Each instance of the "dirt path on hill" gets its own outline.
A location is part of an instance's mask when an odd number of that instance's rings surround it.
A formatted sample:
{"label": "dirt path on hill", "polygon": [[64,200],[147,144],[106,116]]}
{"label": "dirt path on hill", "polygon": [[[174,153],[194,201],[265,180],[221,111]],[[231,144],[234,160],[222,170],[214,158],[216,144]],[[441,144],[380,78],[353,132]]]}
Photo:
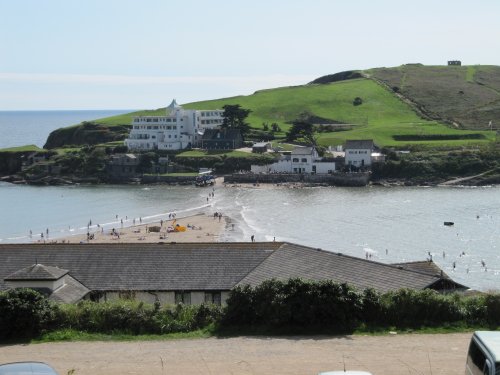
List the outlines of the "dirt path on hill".
{"label": "dirt path on hill", "polygon": [[220,339],[216,338],[184,340],[130,342],[83,342],[0,346],[0,363],[16,361],[36,360],[49,363],[62,375],[72,371],[74,375],[171,374],[187,375],[214,374],[281,374],[314,375],[321,371],[342,370],[344,362],[347,369],[368,371],[375,375],[448,375],[463,374],[467,349],[471,334],[360,336],[330,337],[291,337],[287,338],[247,337]]}

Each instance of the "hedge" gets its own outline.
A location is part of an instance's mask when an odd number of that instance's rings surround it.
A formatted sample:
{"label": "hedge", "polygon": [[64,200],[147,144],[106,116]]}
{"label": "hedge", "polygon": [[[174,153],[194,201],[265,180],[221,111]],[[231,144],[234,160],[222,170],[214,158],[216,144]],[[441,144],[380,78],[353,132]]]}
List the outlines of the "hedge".
{"label": "hedge", "polygon": [[326,281],[312,282],[299,279],[292,279],[285,281],[269,280],[256,287],[245,285],[235,287],[231,292],[224,308],[213,305],[162,305],[122,300],[114,302],[100,303],[85,301],[69,305],[52,303],[39,293],[29,289],[19,289],[0,292],[0,340],[34,338],[46,332],[65,329],[96,333],[160,334],[191,331],[213,326],[221,330],[253,331],[272,333],[319,333],[342,334],[351,333],[357,329],[385,329],[395,327],[399,329],[456,325],[468,327],[488,327],[495,330],[500,324],[500,294],[481,294],[474,296],[466,296],[456,293],[444,295],[432,290],[418,290],[405,289],[384,293],[369,289],[359,291],[349,285]]}

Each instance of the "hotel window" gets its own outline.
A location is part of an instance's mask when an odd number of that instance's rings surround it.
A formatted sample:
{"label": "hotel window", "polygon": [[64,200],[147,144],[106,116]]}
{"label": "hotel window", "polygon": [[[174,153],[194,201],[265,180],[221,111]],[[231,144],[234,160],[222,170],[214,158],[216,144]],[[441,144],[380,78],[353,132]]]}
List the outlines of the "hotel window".
{"label": "hotel window", "polygon": [[191,303],[191,292],[177,291],[175,293],[175,302],[176,304],[181,303],[188,305],[192,304]]}
{"label": "hotel window", "polygon": [[221,306],[221,293],[219,292],[205,292],[205,303],[209,303]]}

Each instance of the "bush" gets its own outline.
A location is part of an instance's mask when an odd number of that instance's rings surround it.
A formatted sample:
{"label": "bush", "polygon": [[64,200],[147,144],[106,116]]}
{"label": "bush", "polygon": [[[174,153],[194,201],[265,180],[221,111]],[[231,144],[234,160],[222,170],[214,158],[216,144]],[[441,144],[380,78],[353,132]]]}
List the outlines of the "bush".
{"label": "bush", "polygon": [[214,305],[179,305],[161,307],[158,303],[154,304],[145,304],[141,302],[119,300],[121,301],[99,303],[88,301],[82,301],[75,305],[64,305],[59,314],[58,319],[61,328],[67,328],[85,332],[106,333],[121,332],[131,334],[158,334],[180,332],[187,332],[198,329],[204,328],[219,321],[221,316],[221,308]]}
{"label": "bush", "polygon": [[399,327],[404,327],[437,326],[446,323],[455,323],[464,319],[463,311],[456,299],[451,296],[442,295],[435,291],[427,289],[420,291],[408,289],[402,289],[398,291],[387,293],[384,297],[387,301],[387,318],[389,324]]}
{"label": "bush", "polygon": [[54,324],[56,316],[57,307],[48,301],[43,295],[36,291],[31,289],[21,288],[23,289],[13,289],[0,293],[0,339],[21,338],[28,338],[35,337],[47,330]]}
{"label": "bush", "polygon": [[238,287],[232,290],[228,299],[223,324],[227,326],[256,326],[266,329],[283,329],[293,331],[326,329],[331,332],[343,333],[350,332],[356,327],[361,307],[359,295],[353,288],[345,284],[338,284],[331,281],[310,282],[297,279],[291,279],[287,281],[269,280],[254,288],[248,286]]}
{"label": "bush", "polygon": [[358,106],[362,104],[363,102],[363,101],[360,97],[356,97],[353,101],[353,105],[356,106]]}

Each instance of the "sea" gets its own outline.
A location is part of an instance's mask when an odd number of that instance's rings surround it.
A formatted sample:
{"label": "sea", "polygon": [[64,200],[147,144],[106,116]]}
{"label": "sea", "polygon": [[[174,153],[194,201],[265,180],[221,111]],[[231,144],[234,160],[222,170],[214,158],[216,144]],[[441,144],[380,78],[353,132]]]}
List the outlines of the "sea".
{"label": "sea", "polygon": [[[500,289],[500,186],[472,187],[392,187],[370,186],[359,188],[333,187],[313,187],[295,188],[260,186],[230,186],[214,185],[214,198],[206,199],[213,188],[199,188],[192,186],[140,185],[57,186],[43,187],[0,183],[0,243],[33,242],[49,229],[51,239],[71,235],[85,233],[89,222],[94,230],[98,225],[108,228],[132,224],[134,219],[141,219],[146,223],[168,218],[169,214],[175,212],[179,217],[202,213],[221,212],[228,220],[227,228],[220,241],[249,241],[252,235],[259,241],[287,241],[385,263],[396,263],[432,259],[455,280],[472,288],[485,291]],[[51,111],[52,121],[36,121],[37,112],[29,112],[34,118],[26,120],[27,113],[19,113],[18,118],[11,112],[6,116],[0,112],[0,131],[5,135],[1,138],[5,148],[28,143],[43,145],[51,129],[106,116],[102,111],[62,111],[58,120],[58,111]],[[40,134],[31,141],[19,144],[19,131],[28,134]],[[454,226],[444,226],[445,221],[452,221]],[[67,124],[62,119],[72,118]]]}

